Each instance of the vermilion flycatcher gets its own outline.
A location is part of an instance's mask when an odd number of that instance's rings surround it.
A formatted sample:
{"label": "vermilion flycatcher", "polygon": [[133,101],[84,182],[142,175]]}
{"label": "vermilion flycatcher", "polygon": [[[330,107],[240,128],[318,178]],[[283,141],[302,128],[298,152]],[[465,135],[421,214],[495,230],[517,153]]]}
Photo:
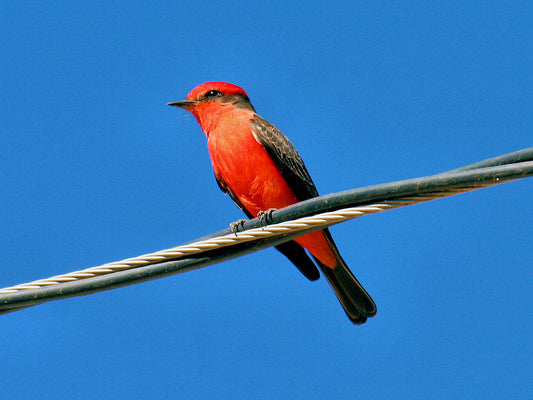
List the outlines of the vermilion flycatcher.
{"label": "vermilion flycatcher", "polygon": [[[189,111],[195,116],[207,138],[208,147],[217,183],[223,192],[227,192],[249,218],[257,217],[260,212],[275,208],[278,209],[317,196],[318,192],[300,156],[292,144],[276,127],[257,115],[245,91],[236,85],[220,82],[209,82],[198,86],[189,93],[186,100],[169,103],[169,105],[179,107]],[[361,324],[376,314],[376,305],[354,276],[340,255],[328,229],[305,235],[275,247],[284,255],[310,280],[317,280],[320,275],[315,265],[304,249],[308,250],[331,285],[350,320],[356,324]]]}

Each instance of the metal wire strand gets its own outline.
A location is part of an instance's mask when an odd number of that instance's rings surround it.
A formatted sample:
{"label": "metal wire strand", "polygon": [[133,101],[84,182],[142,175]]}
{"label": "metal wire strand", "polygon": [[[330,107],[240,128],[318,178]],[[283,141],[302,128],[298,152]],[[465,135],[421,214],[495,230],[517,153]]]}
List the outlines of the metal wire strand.
{"label": "metal wire strand", "polygon": [[[197,255],[207,251],[265,238],[279,236],[286,234],[314,228],[324,228],[328,226],[364,215],[381,211],[392,207],[387,204],[377,204],[369,206],[353,207],[334,212],[324,213],[315,216],[302,218],[292,221],[269,225],[259,228],[247,230],[242,233],[232,233],[217,237],[198,241],[187,245],[183,245],[168,249],[90,268],[14,286],[0,289],[0,294],[13,293],[24,290],[32,289],[74,281],[157,263]],[[417,200],[409,200],[410,204]]]}
{"label": "metal wire strand", "polygon": [[48,301],[106,290],[198,268],[255,251],[290,240],[295,237],[361,216],[453,195],[533,175],[533,147],[433,176],[362,188],[315,198],[273,212],[271,216],[272,224],[263,227],[263,221],[253,219],[244,223],[242,232],[235,234],[228,229],[183,245],[164,250],[61,275],[0,289],[0,314]]}

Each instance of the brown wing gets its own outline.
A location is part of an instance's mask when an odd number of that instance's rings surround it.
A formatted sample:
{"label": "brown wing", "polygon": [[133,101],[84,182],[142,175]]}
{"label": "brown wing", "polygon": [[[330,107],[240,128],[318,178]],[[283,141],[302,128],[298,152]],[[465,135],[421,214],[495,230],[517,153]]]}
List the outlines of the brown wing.
{"label": "brown wing", "polygon": [[306,168],[302,159],[295,148],[286,136],[273,125],[257,115],[250,121],[256,139],[263,147],[267,152],[280,172],[282,176],[294,192],[297,198],[301,201],[318,196],[318,192]]}
{"label": "brown wing", "polygon": [[[287,138],[274,126],[259,116],[255,116],[251,121],[254,134],[257,140],[266,150],[282,175],[300,201],[318,196],[318,192],[299,154]],[[328,230],[324,229],[324,234],[338,261],[338,265],[334,268],[327,267],[315,258],[315,260],[322,270],[335,292],[338,298],[350,319],[356,324],[363,324],[368,317],[376,315],[376,307],[372,299],[357,280],[340,255]]]}

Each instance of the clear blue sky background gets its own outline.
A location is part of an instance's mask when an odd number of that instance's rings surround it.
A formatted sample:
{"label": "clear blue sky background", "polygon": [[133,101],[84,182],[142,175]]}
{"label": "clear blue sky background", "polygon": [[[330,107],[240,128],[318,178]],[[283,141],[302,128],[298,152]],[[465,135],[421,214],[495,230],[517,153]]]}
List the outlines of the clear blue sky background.
{"label": "clear blue sky background", "polygon": [[[184,97],[194,86],[205,81],[224,80],[245,87],[259,113],[279,127],[297,146],[322,194],[432,174],[533,145],[533,5],[530,1],[442,2],[264,2],[164,1],[153,7],[144,2],[70,1],[1,1],[0,249],[2,256],[0,286],[8,286],[167,248],[225,228],[243,215],[219,190],[213,176],[203,135],[192,115],[164,104]],[[350,324],[324,279],[311,284],[282,256],[271,249],[204,269],[104,293],[53,302],[0,317],[0,390],[2,399],[356,399],[527,399],[532,393],[532,178],[364,218],[332,228],[340,251],[378,304],[378,315],[361,328]]]}

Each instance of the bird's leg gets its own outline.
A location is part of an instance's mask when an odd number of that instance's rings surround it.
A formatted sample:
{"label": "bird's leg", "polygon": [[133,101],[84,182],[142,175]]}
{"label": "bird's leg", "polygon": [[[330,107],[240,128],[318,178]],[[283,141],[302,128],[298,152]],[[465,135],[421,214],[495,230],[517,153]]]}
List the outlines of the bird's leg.
{"label": "bird's leg", "polygon": [[247,222],[247,220],[245,219],[238,219],[240,220],[230,223],[230,230],[237,235],[237,231],[238,232],[242,229],[245,222]]}
{"label": "bird's leg", "polygon": [[259,220],[262,226],[268,225],[268,224],[272,222],[272,212],[278,210],[275,208],[271,208],[265,211],[262,210],[258,212],[257,217]]}

